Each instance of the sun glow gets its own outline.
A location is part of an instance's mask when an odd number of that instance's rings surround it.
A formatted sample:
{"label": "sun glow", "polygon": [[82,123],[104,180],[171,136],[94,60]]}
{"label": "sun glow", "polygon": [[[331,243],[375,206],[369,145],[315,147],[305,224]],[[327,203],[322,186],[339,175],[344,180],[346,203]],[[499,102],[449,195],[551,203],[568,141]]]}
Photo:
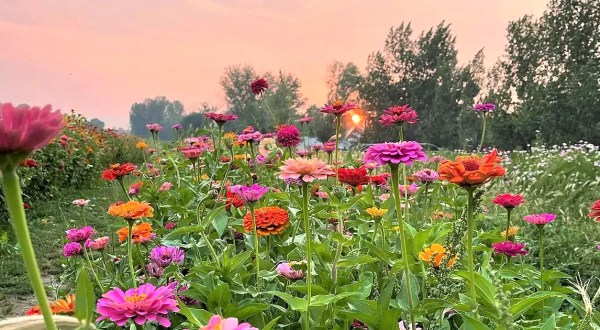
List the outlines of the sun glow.
{"label": "sun glow", "polygon": [[351,119],[355,125],[358,124],[361,120],[361,118],[359,114],[353,114],[351,117]]}

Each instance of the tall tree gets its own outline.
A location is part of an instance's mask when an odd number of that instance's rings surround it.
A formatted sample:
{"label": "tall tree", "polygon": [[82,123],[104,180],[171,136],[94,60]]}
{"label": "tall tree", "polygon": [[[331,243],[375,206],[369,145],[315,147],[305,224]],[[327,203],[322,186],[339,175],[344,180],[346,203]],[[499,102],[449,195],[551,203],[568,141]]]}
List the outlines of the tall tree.
{"label": "tall tree", "polygon": [[140,103],[135,103],[131,106],[130,117],[131,133],[140,136],[151,136],[145,125],[149,123],[157,123],[165,127],[165,130],[158,135],[162,139],[169,139],[173,138],[173,133],[170,126],[181,121],[184,110],[183,104],[179,101],[171,101],[163,96],[158,96],[152,99],[149,98]]}

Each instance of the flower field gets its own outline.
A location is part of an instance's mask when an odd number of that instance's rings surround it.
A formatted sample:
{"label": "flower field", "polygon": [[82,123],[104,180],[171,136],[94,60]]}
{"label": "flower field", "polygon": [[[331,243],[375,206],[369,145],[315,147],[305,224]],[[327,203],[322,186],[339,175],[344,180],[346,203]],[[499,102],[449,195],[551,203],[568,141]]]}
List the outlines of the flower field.
{"label": "flower field", "polygon": [[[337,144],[342,116],[356,106],[339,100],[320,109],[337,121],[336,139],[321,145],[302,145],[301,132],[293,122],[278,126],[271,132],[259,132],[250,127],[241,132],[228,132],[227,124],[237,119],[235,115],[210,113],[205,116],[213,121],[212,129],[186,133],[179,124],[172,127],[179,139],[170,143],[160,143],[161,125],[147,123],[153,139],[147,141],[100,131],[91,135],[80,130],[90,129],[72,115],[58,125],[57,113],[34,108],[20,109],[2,103],[2,126],[12,128],[10,118],[21,113],[33,113],[28,120],[49,129],[37,144],[15,143],[1,151],[2,188],[12,224],[37,300],[24,314],[34,317],[43,313],[47,329],[57,329],[52,315],[68,315],[80,328],[117,329],[203,329],[207,330],[286,329],[587,329],[600,328],[600,315],[595,310],[600,238],[595,220],[600,218],[598,197],[600,154],[598,147],[583,142],[569,146],[534,146],[528,151],[504,151],[492,150],[426,152],[418,141],[404,141],[403,125],[419,125],[417,111],[407,106],[390,107],[381,115],[380,124],[398,127],[398,134],[387,142],[369,146],[365,151],[340,151]],[[62,275],[50,302],[34,258],[27,225],[40,221],[23,212],[21,184],[26,198],[39,191],[31,200],[50,199],[65,187],[84,185],[87,181],[95,186],[100,195],[69,201],[75,218],[60,236]],[[494,104],[476,104],[473,108],[485,121]],[[88,225],[92,204],[107,204]],[[250,86],[257,95],[269,86],[260,80]],[[65,122],[71,135],[60,136]],[[301,126],[310,125],[311,117],[303,117]]]}

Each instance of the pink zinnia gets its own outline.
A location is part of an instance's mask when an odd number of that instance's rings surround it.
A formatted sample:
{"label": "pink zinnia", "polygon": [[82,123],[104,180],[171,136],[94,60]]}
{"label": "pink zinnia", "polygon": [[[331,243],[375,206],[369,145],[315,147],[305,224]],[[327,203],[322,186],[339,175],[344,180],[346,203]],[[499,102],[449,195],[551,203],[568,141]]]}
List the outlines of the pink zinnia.
{"label": "pink zinnia", "polygon": [[239,118],[235,115],[231,114],[220,114],[212,112],[210,113],[205,114],[205,117],[211,119],[216,122],[220,127],[228,121],[233,121],[238,119]]}
{"label": "pink zinnia", "polygon": [[320,151],[321,149],[322,151],[323,145],[324,144],[314,144],[316,145],[312,145],[311,149],[316,152]]}
{"label": "pink zinnia", "polygon": [[300,136],[300,132],[294,125],[290,124],[291,125],[280,125],[277,130],[277,143],[284,147],[294,147],[298,145],[301,141]]}
{"label": "pink zinnia", "polygon": [[337,116],[340,116],[347,112],[356,108],[356,105],[351,103],[346,103],[341,100],[337,100],[331,104],[326,104],[319,110],[323,113],[333,114]]}
{"label": "pink zinnia", "polygon": [[545,213],[543,214],[533,214],[525,216],[523,219],[528,222],[532,224],[539,225],[544,225],[551,222],[555,220],[556,216],[556,214],[551,214]]}
{"label": "pink zinnia", "polygon": [[295,280],[302,279],[304,276],[304,272],[301,270],[292,269],[294,264],[300,264],[297,262],[293,263],[283,262],[276,266],[276,270],[278,274],[290,280]]}
{"label": "pink zinnia", "polygon": [[425,169],[417,172],[413,174],[413,177],[417,179],[419,181],[423,183],[429,183],[438,180],[439,176],[439,174],[435,171],[431,169]]}
{"label": "pink zinnia", "polygon": [[237,195],[246,202],[254,203],[262,198],[269,190],[269,188],[257,184],[253,184],[253,185],[249,187],[241,185],[236,185],[232,186],[229,190],[233,193]]}
{"label": "pink zinnia", "polygon": [[394,106],[389,108],[385,110],[379,121],[385,128],[394,124],[401,125],[405,123],[413,124],[417,122],[418,117],[416,111],[407,105],[401,106]]}
{"label": "pink zinnia", "polygon": [[406,142],[394,143],[382,143],[370,146],[367,150],[364,156],[364,163],[373,162],[377,163],[380,165],[397,165],[401,163],[411,166],[414,161],[426,161],[426,155],[420,144],[414,141],[404,141]]}
{"label": "pink zinnia", "polygon": [[312,122],[314,118],[310,116],[305,116],[298,119],[298,123],[302,124],[307,123],[308,123]]}
{"label": "pink zinnia", "polygon": [[473,106],[473,110],[477,112],[480,112],[485,113],[494,111],[496,108],[495,104],[491,103],[478,103]]}
{"label": "pink zinnia", "polygon": [[335,151],[336,147],[336,145],[335,141],[328,141],[324,143],[322,147],[323,151],[324,151],[329,154]]}
{"label": "pink zinnia", "polygon": [[200,328],[199,330],[260,330],[257,328],[253,327],[248,323],[242,323],[240,324],[237,318],[229,318],[223,319],[223,317],[219,315],[213,315],[210,319],[207,325]]}
{"label": "pink zinnia", "polygon": [[163,267],[167,267],[172,264],[180,264],[184,261],[185,255],[183,250],[178,247],[166,246],[157,246],[152,249],[149,256],[150,260],[159,266]]}
{"label": "pink zinnia", "polygon": [[66,244],[65,244],[63,248],[63,255],[66,257],[72,257],[77,256],[82,254],[83,250],[83,249],[80,243],[76,242],[70,242]]}
{"label": "pink zinnia", "polygon": [[518,243],[510,241],[505,241],[497,243],[491,245],[493,249],[496,254],[504,254],[508,256],[514,257],[518,255],[526,255],[528,251],[524,250],[525,243]]}
{"label": "pink zinnia", "polygon": [[156,123],[152,123],[154,124],[146,124],[146,129],[152,133],[157,133],[163,130],[163,128],[160,124]]}
{"label": "pink zinnia", "polygon": [[68,240],[72,242],[81,242],[85,241],[94,235],[95,231],[94,230],[91,226],[85,226],[87,227],[71,229],[66,231],[66,235]]}
{"label": "pink zinnia", "polygon": [[166,191],[170,190],[173,185],[169,182],[164,182],[159,188],[158,190],[159,192]]}
{"label": "pink zinnia", "polygon": [[269,85],[267,80],[263,78],[260,78],[255,80],[250,84],[250,88],[253,94],[258,95],[262,94],[263,93],[268,89]]}
{"label": "pink zinnia", "polygon": [[399,185],[399,192],[400,196],[411,196],[415,194],[418,190],[419,187],[416,184],[412,183],[414,184],[406,185]]}
{"label": "pink zinnia", "polygon": [[57,111],[53,112],[51,106],[47,104],[44,108],[36,107],[31,107],[24,105],[15,107],[10,103],[0,103],[0,154],[15,153],[29,153],[46,145],[60,132],[64,125],[63,116]]}
{"label": "pink zinnia", "polygon": [[300,150],[296,152],[297,155],[304,158],[309,156],[311,155],[311,151],[305,150]]}
{"label": "pink zinnia", "polygon": [[525,203],[525,201],[522,195],[518,194],[500,194],[495,197],[492,201],[494,204],[499,205],[507,209],[512,209],[524,203]]}
{"label": "pink zinnia", "polygon": [[190,147],[181,150],[183,154],[187,159],[194,160],[198,159],[206,150],[206,148]]}
{"label": "pink zinnia", "polygon": [[100,237],[94,240],[88,239],[86,240],[85,245],[84,243],[85,248],[91,249],[96,251],[100,251],[104,249],[108,245],[110,238],[107,236],[103,236],[105,237]]}
{"label": "pink zinnia", "polygon": [[160,325],[164,327],[168,327],[172,324],[166,315],[171,311],[176,312],[180,310],[174,296],[174,290],[166,286],[155,287],[153,284],[147,283],[137,288],[124,291],[119,288],[115,288],[105,293],[97,302],[97,312],[100,316],[97,321],[109,319],[122,327],[130,320],[141,326],[149,321],[151,322],[155,321]]}
{"label": "pink zinnia", "polygon": [[77,199],[72,202],[73,206],[74,205],[82,207],[87,206],[90,202],[90,200],[88,199]]}
{"label": "pink zinnia", "polygon": [[261,140],[262,136],[262,134],[258,131],[254,131],[254,132],[242,134],[238,135],[238,142],[246,142],[251,143],[256,142]]}
{"label": "pink zinnia", "polygon": [[326,179],[328,175],[333,175],[334,173],[328,165],[318,158],[290,158],[285,161],[284,165],[280,167],[281,172],[279,174],[279,179],[290,180],[300,180],[306,182],[311,182],[317,179]]}

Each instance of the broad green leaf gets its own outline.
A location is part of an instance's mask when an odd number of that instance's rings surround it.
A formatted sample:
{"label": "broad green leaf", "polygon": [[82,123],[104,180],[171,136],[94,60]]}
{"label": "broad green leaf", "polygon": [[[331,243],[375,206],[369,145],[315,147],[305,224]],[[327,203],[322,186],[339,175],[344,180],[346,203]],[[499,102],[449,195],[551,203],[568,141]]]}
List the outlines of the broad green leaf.
{"label": "broad green leaf", "polygon": [[230,303],[231,299],[231,292],[228,284],[223,283],[218,286],[208,295],[207,304],[209,310],[215,310],[219,307],[224,308]]}
{"label": "broad green leaf", "polygon": [[284,300],[289,306],[292,310],[298,310],[296,311],[306,312],[307,310],[308,304],[307,300],[302,298],[294,297],[290,294],[285,293],[277,291],[269,291],[267,292],[263,292],[263,294],[269,294],[274,295]]}
{"label": "broad green leaf", "polygon": [[201,326],[202,324],[201,323],[186,305],[176,296],[176,299],[178,303],[178,305],[180,309],[179,313],[183,315],[187,318],[187,321],[197,326]]}
{"label": "broad green leaf", "polygon": [[460,329],[463,330],[490,330],[490,328],[489,328],[478,320],[469,316],[462,314],[461,315],[464,323],[462,325]]}
{"label": "broad green leaf", "polygon": [[75,315],[79,321],[85,321],[86,326],[90,324],[93,320],[94,316],[95,304],[95,295],[93,286],[86,271],[84,267],[81,267],[79,270],[76,283],[75,308]]}
{"label": "broad green leaf", "polygon": [[565,295],[561,293],[550,291],[541,291],[520,299],[513,300],[511,303],[511,306],[509,310],[512,315],[516,318],[525,312],[534,305],[539,303],[543,300],[550,298],[559,297],[565,297]]}
{"label": "broad green leaf", "polygon": [[552,315],[544,324],[540,329],[541,330],[555,330],[556,328],[556,317],[555,319],[556,314],[552,314]]}
{"label": "broad green leaf", "polygon": [[277,322],[280,317],[281,316],[279,316],[272,320],[263,327],[262,330],[271,330],[273,327]]}
{"label": "broad green leaf", "polygon": [[219,236],[220,237],[222,236],[228,224],[228,217],[226,212],[223,207],[220,210],[215,216],[212,221],[212,224]]}

